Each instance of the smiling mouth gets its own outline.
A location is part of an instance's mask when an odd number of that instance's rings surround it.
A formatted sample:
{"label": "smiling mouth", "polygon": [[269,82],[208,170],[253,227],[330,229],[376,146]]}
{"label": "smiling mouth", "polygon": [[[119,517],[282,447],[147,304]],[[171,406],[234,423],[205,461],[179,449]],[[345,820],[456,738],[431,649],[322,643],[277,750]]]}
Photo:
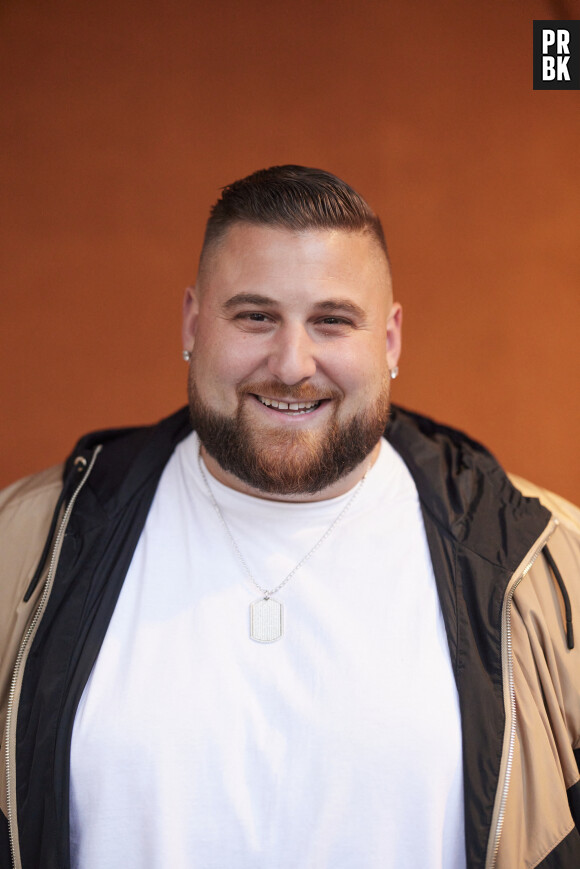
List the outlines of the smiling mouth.
{"label": "smiling mouth", "polygon": [[306,414],[310,413],[319,407],[324,399],[313,401],[286,402],[281,400],[271,399],[259,395],[255,395],[256,399],[265,406],[287,414],[295,415]]}

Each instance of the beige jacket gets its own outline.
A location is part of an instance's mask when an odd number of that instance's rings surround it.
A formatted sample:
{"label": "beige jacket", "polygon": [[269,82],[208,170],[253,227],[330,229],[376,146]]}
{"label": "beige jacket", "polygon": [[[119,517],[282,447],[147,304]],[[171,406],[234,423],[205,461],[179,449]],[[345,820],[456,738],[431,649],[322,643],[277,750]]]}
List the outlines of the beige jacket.
{"label": "beige jacket", "polygon": [[[560,498],[513,477],[514,483],[522,492],[539,497],[553,514],[551,522],[515,571],[504,598],[502,614],[502,652],[505,725],[500,773],[487,852],[486,869],[513,869],[537,867],[575,829],[566,791],[580,800],[580,776],[574,752],[580,750],[580,511]],[[0,722],[4,733],[8,704],[12,702],[8,745],[3,738],[6,759],[0,774],[0,807],[7,816],[9,801],[14,816],[14,725],[23,667],[11,687],[15,662],[26,655],[50,590],[45,587],[48,565],[30,601],[22,602],[42,550],[61,487],[62,467],[56,467],[15,484],[0,495],[0,538],[2,542],[2,577],[0,588]],[[564,599],[540,551],[547,542],[567,586],[579,642],[571,651],[566,645]],[[18,836],[14,828],[15,868],[19,869]],[[11,795],[7,799],[7,766],[9,770]],[[573,866],[573,862],[555,862],[549,866]],[[59,539],[52,557],[58,559]]]}

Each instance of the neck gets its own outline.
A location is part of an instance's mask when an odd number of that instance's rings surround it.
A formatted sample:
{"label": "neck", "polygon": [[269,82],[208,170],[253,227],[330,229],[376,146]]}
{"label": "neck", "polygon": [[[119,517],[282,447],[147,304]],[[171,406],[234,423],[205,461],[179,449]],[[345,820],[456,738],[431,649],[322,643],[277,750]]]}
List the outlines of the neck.
{"label": "neck", "polygon": [[365,460],[347,474],[328,487],[314,493],[281,494],[263,491],[251,486],[230,472],[223,469],[219,463],[208,453],[202,444],[201,449],[201,454],[207,468],[213,477],[223,484],[239,492],[267,500],[302,503],[326,500],[338,497],[346,493],[355,487],[374,464],[380,452],[380,443],[379,441]]}

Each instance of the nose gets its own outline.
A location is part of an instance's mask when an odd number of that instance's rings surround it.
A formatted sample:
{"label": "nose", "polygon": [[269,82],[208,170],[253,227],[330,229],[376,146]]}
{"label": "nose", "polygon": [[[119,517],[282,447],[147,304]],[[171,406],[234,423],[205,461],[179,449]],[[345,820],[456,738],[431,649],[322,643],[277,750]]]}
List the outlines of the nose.
{"label": "nose", "polygon": [[304,326],[297,324],[288,324],[278,330],[273,340],[273,345],[268,360],[268,368],[271,374],[287,385],[293,385],[313,376],[316,371],[316,360],[314,354],[315,345]]}

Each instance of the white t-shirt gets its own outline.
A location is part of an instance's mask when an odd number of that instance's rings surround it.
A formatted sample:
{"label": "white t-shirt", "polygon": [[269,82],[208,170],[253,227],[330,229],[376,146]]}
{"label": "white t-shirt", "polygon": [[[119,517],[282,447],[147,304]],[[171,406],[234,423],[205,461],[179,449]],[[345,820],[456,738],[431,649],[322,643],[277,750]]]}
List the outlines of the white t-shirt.
{"label": "white t-shirt", "polygon": [[[353,504],[331,534],[276,597],[285,607],[284,637],[274,643],[262,644],[249,639],[249,604],[261,596],[248,579],[210,501],[198,468],[198,438],[193,434],[178,446],[163,474],[102,647],[78,708],[73,735],[71,765],[71,852],[73,869],[361,869],[464,869],[462,756],[458,699],[416,489],[403,461],[386,442]],[[261,586],[273,589],[318,541],[353,493],[325,501],[297,504],[254,498],[225,487],[207,473],[212,490],[249,567]]]}

